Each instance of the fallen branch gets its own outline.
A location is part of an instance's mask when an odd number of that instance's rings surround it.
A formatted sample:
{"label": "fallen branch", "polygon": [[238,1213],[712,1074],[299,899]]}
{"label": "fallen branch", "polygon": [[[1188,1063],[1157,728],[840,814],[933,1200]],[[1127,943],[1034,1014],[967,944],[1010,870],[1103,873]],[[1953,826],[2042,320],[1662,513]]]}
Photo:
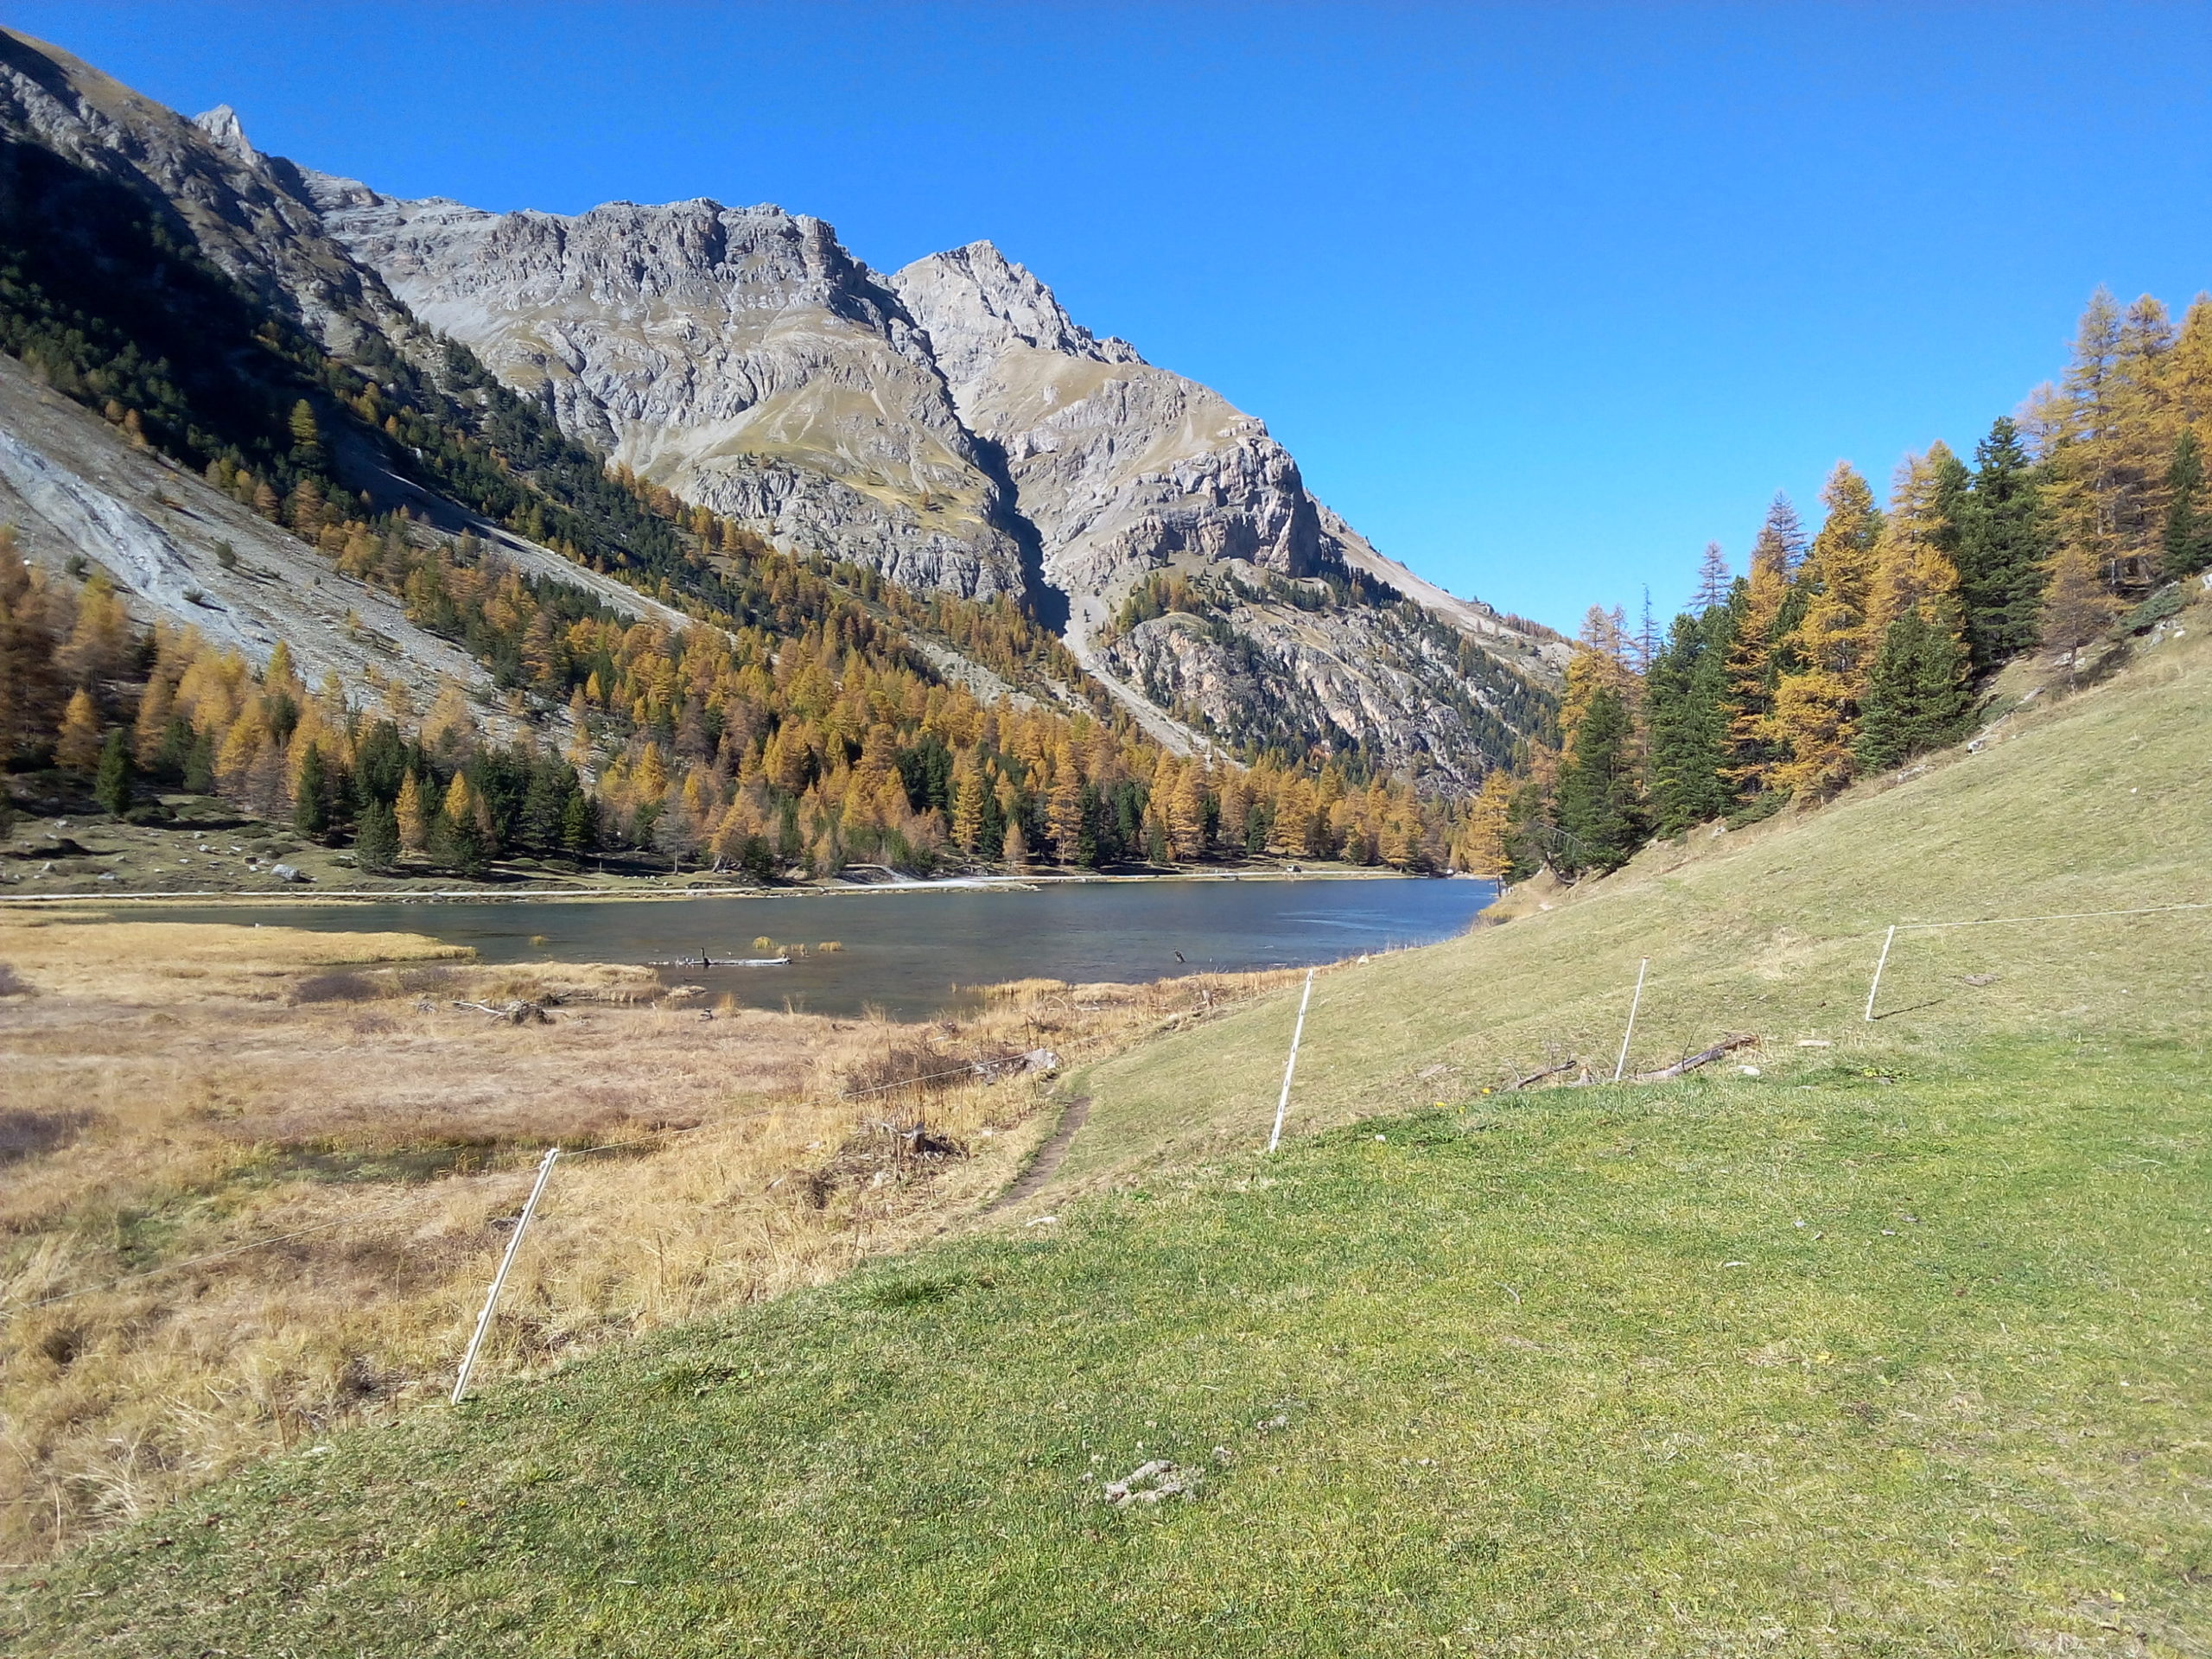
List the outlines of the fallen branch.
{"label": "fallen branch", "polygon": [[550,1024],[552,1020],[541,1003],[534,1001],[519,1001],[501,1006],[456,1000],[451,1005],[457,1009],[479,1012],[517,1026],[530,1024]]}
{"label": "fallen branch", "polygon": [[1579,1059],[1571,1059],[1520,1078],[1510,1085],[1510,1091],[1524,1089],[1535,1084],[1573,1069],[1581,1064]]}
{"label": "fallen branch", "polygon": [[1760,1039],[1754,1034],[1736,1034],[1725,1039],[1719,1043],[1655,1071],[1637,1074],[1633,1081],[1643,1083],[1670,1080],[1721,1058],[1737,1050],[1758,1045]]}

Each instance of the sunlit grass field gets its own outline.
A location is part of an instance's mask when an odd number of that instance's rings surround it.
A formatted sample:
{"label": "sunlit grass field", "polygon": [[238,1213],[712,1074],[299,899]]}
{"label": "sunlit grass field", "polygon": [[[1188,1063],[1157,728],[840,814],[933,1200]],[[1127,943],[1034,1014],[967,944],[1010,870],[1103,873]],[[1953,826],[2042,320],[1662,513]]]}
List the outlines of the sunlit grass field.
{"label": "sunlit grass field", "polygon": [[[2212,1173],[2201,1051],[2178,1043],[2010,1040],[1916,1071],[1834,1066],[1784,1084],[1746,1077],[1511,1096],[1372,1122],[1079,1202],[1050,1224],[967,1238],[387,1431],[346,1437],[245,1477],[85,1555],[14,1603],[16,1651],[637,1654],[2202,1652],[2212,1576],[2206,1287],[2212,1267]],[[1189,1495],[1115,1506],[1102,1489],[1156,1459],[1197,1477]]]}

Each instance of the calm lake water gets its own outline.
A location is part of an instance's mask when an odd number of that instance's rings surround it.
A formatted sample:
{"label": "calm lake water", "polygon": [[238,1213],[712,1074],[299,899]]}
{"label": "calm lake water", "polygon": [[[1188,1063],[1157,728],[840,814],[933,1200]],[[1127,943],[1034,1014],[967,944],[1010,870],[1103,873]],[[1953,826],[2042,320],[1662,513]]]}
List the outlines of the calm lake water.
{"label": "calm lake water", "polygon": [[[925,1018],[967,1001],[960,988],[1033,976],[1074,981],[1140,982],[1205,969],[1227,971],[1321,963],[1371,950],[1433,942],[1461,932],[1496,894],[1491,884],[1469,880],[1245,880],[1049,885],[1033,891],[961,888],[875,890],[785,897],[503,903],[439,903],[132,907],[134,919],[213,919],[335,931],[406,931],[474,947],[486,962],[584,961],[667,964],[669,976],[754,1006],[855,1016],[872,1005],[900,1018]],[[772,954],[753,945],[759,937],[807,950],[785,967],[726,967],[728,959]],[[717,966],[696,966],[702,950]]]}

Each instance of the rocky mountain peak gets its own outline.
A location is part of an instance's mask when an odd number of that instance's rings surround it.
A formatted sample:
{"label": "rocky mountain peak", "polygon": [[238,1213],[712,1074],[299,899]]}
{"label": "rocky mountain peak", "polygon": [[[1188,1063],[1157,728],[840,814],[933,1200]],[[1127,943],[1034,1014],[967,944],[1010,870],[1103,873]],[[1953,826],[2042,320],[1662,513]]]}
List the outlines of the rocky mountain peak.
{"label": "rocky mountain peak", "polygon": [[1052,290],[1023,265],[1009,261],[990,240],[981,240],[912,262],[889,279],[909,311],[928,328],[937,359],[957,396],[975,385],[1008,349],[1023,346],[1108,364],[1142,364],[1136,348],[1119,338],[1099,339],[1071,318]]}
{"label": "rocky mountain peak", "polygon": [[222,104],[192,118],[192,124],[219,149],[249,165],[259,164],[264,158],[246,137],[236,111],[231,105]]}
{"label": "rocky mountain peak", "polygon": [[564,431],[684,498],[758,528],[785,546],[866,563],[906,585],[983,596],[1025,592],[1020,544],[1008,533],[1002,489],[959,416],[921,332],[886,283],[842,245],[830,223],[770,204],[734,208],[706,197],[655,205],[613,200],[577,214],[482,211],[446,200],[397,200],[350,179],[303,175],[326,229],[433,329],[466,343],[504,380],[543,402]]}

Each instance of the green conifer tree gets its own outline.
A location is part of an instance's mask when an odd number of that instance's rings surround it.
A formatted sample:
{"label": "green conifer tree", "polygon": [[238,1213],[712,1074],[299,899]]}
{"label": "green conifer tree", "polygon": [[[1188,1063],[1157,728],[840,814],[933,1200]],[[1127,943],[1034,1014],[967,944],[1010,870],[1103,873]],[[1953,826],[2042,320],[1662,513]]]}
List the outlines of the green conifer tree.
{"label": "green conifer tree", "polygon": [[187,792],[201,795],[213,795],[216,786],[214,766],[216,747],[209,734],[200,733],[194,735],[186,755],[182,769],[181,786]]}
{"label": "green conifer tree", "polygon": [[1926,533],[1928,540],[1956,564],[1971,501],[1974,474],[1948,446],[1939,442],[1931,446],[1929,457],[1934,474],[1934,487],[1929,499]]}
{"label": "green conifer tree", "polygon": [[100,753],[94,788],[94,796],[105,810],[120,818],[131,805],[135,769],[125,733],[119,728],[109,732]]}
{"label": "green conifer tree", "polygon": [[1886,630],[1872,669],[1863,702],[1855,757],[1860,772],[1883,772],[1957,740],[1972,712],[1968,658],[1963,643],[1952,630],[1929,620],[1916,606],[1900,613]]}
{"label": "green conifer tree", "polygon": [[330,829],[329,779],[319,744],[310,742],[302,759],[297,785],[293,823],[301,834],[313,839],[321,839]]}
{"label": "green conifer tree", "polygon": [[1561,772],[1557,812],[1563,842],[1556,861],[1567,874],[1599,873],[1617,868],[1632,855],[1643,837],[1643,818],[1637,785],[1633,724],[1624,699],[1611,684],[1601,684],[1592,692],[1576,733],[1573,755]]}
{"label": "green conifer tree", "polygon": [[400,852],[397,818],[393,808],[387,803],[372,800],[362,811],[355,850],[359,868],[365,873],[382,874],[391,873],[397,866]]}
{"label": "green conifer tree", "polygon": [[1737,792],[1725,772],[1731,761],[1728,658],[1734,642],[1737,607],[1723,601],[1698,614],[1677,615],[1664,645],[1656,656],[1646,682],[1651,803],[1655,830],[1661,835],[1676,835],[1695,824],[1724,815],[1733,806]]}
{"label": "green conifer tree", "polygon": [[1955,557],[1960,571],[1964,631],[1974,673],[1986,674],[2038,642],[2051,532],[2041,479],[2013,421],[2000,417],[1976,448],[1976,469],[1970,489],[1958,506],[1959,535]]}
{"label": "green conifer tree", "polygon": [[559,844],[563,850],[573,855],[592,851],[598,843],[597,824],[592,802],[581,787],[575,787],[565,798],[562,811]]}
{"label": "green conifer tree", "polygon": [[472,877],[480,874],[489,863],[481,831],[471,815],[456,818],[441,809],[431,825],[428,851],[432,861],[440,867]]}
{"label": "green conifer tree", "polygon": [[2161,575],[2173,581],[2212,568],[2212,513],[2205,499],[2205,471],[2201,447],[2194,431],[2184,427],[2177,441],[2167,475],[2169,496],[2162,540]]}

